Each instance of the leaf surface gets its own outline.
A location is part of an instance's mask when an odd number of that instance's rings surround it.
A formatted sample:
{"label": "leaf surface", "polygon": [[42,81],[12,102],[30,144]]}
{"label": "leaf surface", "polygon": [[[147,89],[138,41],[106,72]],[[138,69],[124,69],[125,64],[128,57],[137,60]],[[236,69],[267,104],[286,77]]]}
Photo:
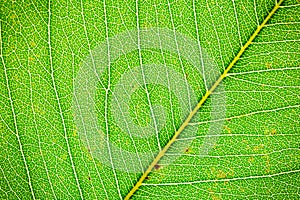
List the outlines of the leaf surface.
{"label": "leaf surface", "polygon": [[0,55],[1,59],[0,78],[0,199],[122,199],[130,196],[134,199],[299,199],[299,175],[300,167],[299,140],[300,66],[299,62],[300,4],[296,1],[242,1],[96,1],[2,2],[0,20]]}

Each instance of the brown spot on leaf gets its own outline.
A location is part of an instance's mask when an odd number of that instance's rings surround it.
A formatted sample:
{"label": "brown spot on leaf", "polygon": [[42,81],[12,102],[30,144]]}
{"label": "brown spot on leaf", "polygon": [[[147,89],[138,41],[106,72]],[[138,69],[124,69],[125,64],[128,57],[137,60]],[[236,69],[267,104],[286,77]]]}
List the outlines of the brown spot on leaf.
{"label": "brown spot on leaf", "polygon": [[185,78],[188,79],[188,73],[185,73]]}
{"label": "brown spot on leaf", "polygon": [[158,170],[162,167],[158,164],[156,164],[155,166],[154,164],[154,169],[157,170]]}
{"label": "brown spot on leaf", "polygon": [[271,135],[275,135],[276,133],[276,129],[271,129],[270,133],[271,131]]}
{"label": "brown spot on leaf", "polygon": [[186,148],[185,148],[184,152],[187,153],[191,153],[193,151],[188,147]]}

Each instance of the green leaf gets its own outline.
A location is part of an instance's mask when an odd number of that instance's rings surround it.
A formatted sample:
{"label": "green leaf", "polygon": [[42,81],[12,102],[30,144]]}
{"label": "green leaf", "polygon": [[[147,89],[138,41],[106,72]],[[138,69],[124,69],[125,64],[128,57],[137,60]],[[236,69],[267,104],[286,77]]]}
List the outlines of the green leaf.
{"label": "green leaf", "polygon": [[254,1],[181,1],[60,1],[38,2],[1,1],[0,6],[0,174],[0,199],[122,199],[127,198],[142,199],[299,199],[300,157],[299,143],[300,69],[300,4],[297,0],[275,1],[268,0]]}

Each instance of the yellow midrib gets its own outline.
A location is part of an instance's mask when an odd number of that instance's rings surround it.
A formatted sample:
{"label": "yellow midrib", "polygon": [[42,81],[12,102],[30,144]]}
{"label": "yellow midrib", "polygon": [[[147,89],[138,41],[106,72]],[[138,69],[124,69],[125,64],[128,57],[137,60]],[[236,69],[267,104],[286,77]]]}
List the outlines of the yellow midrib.
{"label": "yellow midrib", "polygon": [[183,131],[190,121],[200,108],[210,95],[216,88],[225,77],[230,70],[249,46],[259,33],[268,21],[280,6],[284,0],[280,0],[274,7],[272,10],[264,20],[257,28],[256,30],[249,39],[244,46],[242,46],[239,52],[228,66],[223,73],[217,80],[214,84],[206,93],[192,111],[185,120],[180,127],[175,133],[174,135],[165,146],[158,154],[143,174],[139,180],[126,196],[125,200],[131,199],[130,198],[138,189],[142,184],[145,179],[152,170],[154,167],[158,162],[165,154],[169,148],[175,141],[182,131]]}

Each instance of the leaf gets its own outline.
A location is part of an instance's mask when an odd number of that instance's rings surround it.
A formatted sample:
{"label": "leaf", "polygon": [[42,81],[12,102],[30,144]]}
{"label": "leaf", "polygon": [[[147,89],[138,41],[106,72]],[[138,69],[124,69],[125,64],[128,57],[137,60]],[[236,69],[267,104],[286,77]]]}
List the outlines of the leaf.
{"label": "leaf", "polygon": [[0,199],[121,199],[125,198],[142,199],[299,199],[299,123],[300,71],[299,56],[300,4],[296,1],[245,1],[136,1],[93,1],[87,2],[67,1],[31,2],[5,1],[1,3],[0,28],[0,55],[1,59],[0,78],[0,172]]}

